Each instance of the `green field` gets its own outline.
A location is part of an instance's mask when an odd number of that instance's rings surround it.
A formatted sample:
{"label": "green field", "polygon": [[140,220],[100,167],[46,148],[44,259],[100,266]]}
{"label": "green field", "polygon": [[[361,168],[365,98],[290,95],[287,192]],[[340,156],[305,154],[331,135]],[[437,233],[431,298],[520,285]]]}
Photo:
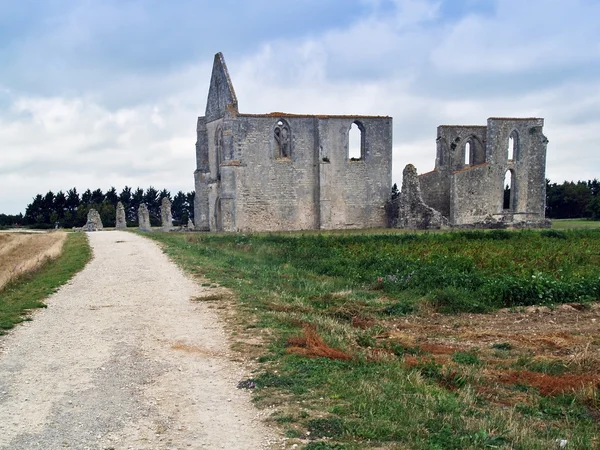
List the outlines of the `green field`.
{"label": "green field", "polygon": [[[538,231],[482,231],[435,233],[356,233],[230,234],[226,235],[158,233],[149,235],[165,244],[165,251],[186,269],[234,291],[239,319],[231,323],[236,335],[270,336],[261,348],[253,350],[261,364],[258,373],[241,385],[254,387],[257,404],[276,407],[272,419],[282,426],[289,438],[296,438],[308,448],[403,448],[436,449],[493,448],[554,449],[559,439],[567,439],[569,448],[593,448],[599,445],[600,340],[591,320],[596,310],[593,303],[600,298],[600,230],[548,230]],[[565,328],[558,331],[539,329],[538,319],[525,313],[529,305],[547,305],[548,320],[564,322]],[[585,345],[585,354],[558,356],[557,348],[574,351]],[[574,305],[563,318],[556,307],[563,302]],[[572,319],[589,324],[572,334]],[[488,314],[505,307],[500,316]],[[511,324],[524,319],[523,328]]]}
{"label": "green field", "polygon": [[569,229],[596,229],[600,228],[600,221],[596,221],[580,219],[553,219],[552,222],[552,228],[560,230]]}

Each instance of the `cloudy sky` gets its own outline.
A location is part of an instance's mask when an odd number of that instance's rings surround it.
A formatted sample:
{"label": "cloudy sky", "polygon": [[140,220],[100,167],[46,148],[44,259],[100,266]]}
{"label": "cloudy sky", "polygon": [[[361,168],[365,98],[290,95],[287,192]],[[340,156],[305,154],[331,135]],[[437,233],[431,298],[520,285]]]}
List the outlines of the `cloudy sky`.
{"label": "cloudy sky", "polygon": [[547,177],[554,181],[600,178],[600,47],[600,0],[301,0],[285,2],[268,0],[0,0],[0,213],[20,213],[37,193],[114,187],[120,191],[125,185],[192,191],[196,116],[203,115],[213,57],[218,50],[224,52],[242,113],[262,113],[277,111],[300,113],[387,115],[394,117],[394,180],[400,184],[403,166],[411,161],[422,173],[434,168],[436,129],[439,124],[484,124],[489,116],[545,117],[545,133],[549,139]]}

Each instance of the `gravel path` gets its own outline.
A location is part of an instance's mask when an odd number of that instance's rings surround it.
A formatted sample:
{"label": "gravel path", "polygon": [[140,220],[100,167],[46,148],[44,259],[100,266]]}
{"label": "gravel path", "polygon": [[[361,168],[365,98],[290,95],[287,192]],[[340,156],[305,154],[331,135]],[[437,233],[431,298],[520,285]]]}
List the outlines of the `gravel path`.
{"label": "gravel path", "polygon": [[236,388],[237,382],[249,375],[230,360],[225,334],[215,314],[202,303],[189,301],[204,289],[189,279],[148,239],[127,232],[111,231],[88,234],[95,257],[87,267],[47,301],[48,308],[35,313],[34,321],[25,323],[7,336],[0,338],[0,449],[221,449],[252,449],[269,448],[280,440],[261,423],[258,411],[250,404],[249,394]]}

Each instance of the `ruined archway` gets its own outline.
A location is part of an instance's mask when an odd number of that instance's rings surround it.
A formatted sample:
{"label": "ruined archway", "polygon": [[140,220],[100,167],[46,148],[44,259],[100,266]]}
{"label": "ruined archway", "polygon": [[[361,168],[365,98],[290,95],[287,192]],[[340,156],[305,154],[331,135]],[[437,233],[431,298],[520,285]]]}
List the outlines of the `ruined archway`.
{"label": "ruined archway", "polygon": [[515,178],[513,170],[509,169],[505,173],[503,185],[503,210],[508,211],[514,211],[515,203]]}

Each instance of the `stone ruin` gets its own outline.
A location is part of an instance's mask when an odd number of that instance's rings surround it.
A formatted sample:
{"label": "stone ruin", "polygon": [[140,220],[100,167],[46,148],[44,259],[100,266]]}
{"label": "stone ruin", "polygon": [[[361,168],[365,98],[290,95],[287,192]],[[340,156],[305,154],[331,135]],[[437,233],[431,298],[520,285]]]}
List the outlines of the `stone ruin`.
{"label": "stone ruin", "polygon": [[417,169],[412,164],[408,164],[403,171],[403,176],[402,189],[398,197],[393,202],[392,209],[398,212],[391,220],[391,226],[395,228],[426,229],[439,229],[448,227],[448,220],[439,212],[424,203],[422,196]]}
{"label": "stone ruin", "polygon": [[[222,53],[216,53],[214,60],[205,112],[197,121],[194,218],[197,231],[279,231],[311,229],[375,228],[389,226],[408,228],[438,228],[446,226],[461,228],[520,227],[548,227],[550,222],[545,219],[545,174],[547,138],[543,134],[544,118],[489,118],[486,125],[442,125],[437,129],[435,170],[418,176],[413,165],[405,169],[403,194],[395,202],[388,202],[392,185],[392,118],[385,116],[302,115],[277,112],[265,114],[244,114],[239,111],[237,98]],[[353,129],[357,129],[358,152],[351,151],[350,138]]]}
{"label": "stone ruin", "polygon": [[[543,134],[544,119],[538,118],[488,118],[486,126],[439,126],[437,132],[437,152],[434,170],[416,177],[416,169],[411,164],[405,168],[402,192],[399,199],[388,205],[388,218],[390,226],[402,228],[438,228],[446,223],[453,228],[541,228],[550,226],[551,222],[545,218],[545,169],[548,138]],[[440,225],[439,216],[445,220]]]}
{"label": "stone ruin", "polygon": [[264,114],[244,114],[239,111],[237,98],[222,53],[215,55],[205,112],[197,121],[194,221],[198,231],[280,231],[310,229],[374,228],[386,226],[385,205],[391,189],[392,149],[392,118],[384,116],[344,115],[310,115],[275,112]]}
{"label": "stone ruin", "polygon": [[103,226],[100,215],[96,210],[92,208],[88,211],[87,220],[86,224],[82,227],[82,231],[86,231],[90,232],[97,231],[103,231]]}
{"label": "stone ruin", "polygon": [[161,214],[161,219],[162,231],[168,232],[173,229],[172,218],[172,214],[171,207],[172,205],[170,201],[167,197],[163,197],[161,204],[160,210]]}
{"label": "stone ruin", "polygon": [[127,228],[125,211],[122,202],[119,201],[117,205],[116,212],[116,223],[115,228],[118,230],[126,229]]}
{"label": "stone ruin", "polygon": [[138,217],[139,229],[142,231],[151,231],[151,226],[150,222],[149,213],[147,206],[145,203],[141,203],[138,209]]}

